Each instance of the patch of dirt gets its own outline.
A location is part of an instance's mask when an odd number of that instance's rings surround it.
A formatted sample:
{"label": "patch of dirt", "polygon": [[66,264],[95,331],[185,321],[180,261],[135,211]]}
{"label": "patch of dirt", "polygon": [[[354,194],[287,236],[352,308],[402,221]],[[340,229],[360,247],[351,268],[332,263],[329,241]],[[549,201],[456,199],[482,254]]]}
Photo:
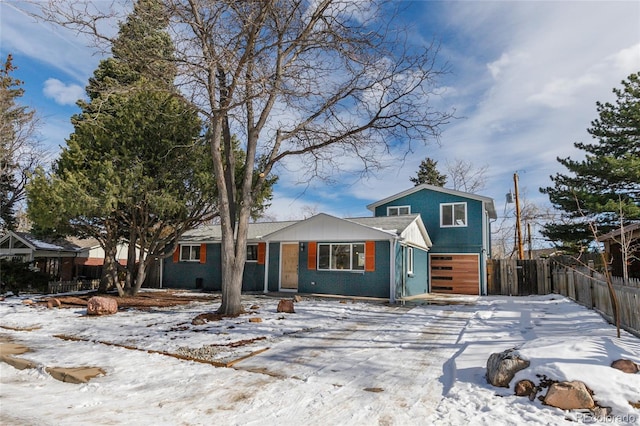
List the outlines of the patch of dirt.
{"label": "patch of dirt", "polygon": [[[141,292],[137,295],[133,297],[128,296],[122,297],[112,294],[100,294],[102,296],[116,299],[119,309],[125,308],[146,309],[177,306],[184,305],[194,302],[208,302],[221,299],[219,295],[203,295],[202,293],[194,294],[188,291],[172,290],[161,291]],[[98,295],[95,291],[83,295],[47,297],[37,302],[40,305],[47,305],[48,300],[57,299],[60,303],[59,308],[72,308],[83,307],[87,305],[87,301],[92,297]]]}

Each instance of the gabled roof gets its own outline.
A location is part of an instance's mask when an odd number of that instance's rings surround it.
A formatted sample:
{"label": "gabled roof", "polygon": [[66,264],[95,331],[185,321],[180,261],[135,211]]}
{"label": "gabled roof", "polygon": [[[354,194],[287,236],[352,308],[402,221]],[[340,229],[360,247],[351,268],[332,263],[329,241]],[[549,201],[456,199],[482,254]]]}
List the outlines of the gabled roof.
{"label": "gabled roof", "polygon": [[75,252],[81,247],[65,239],[50,239],[48,240],[37,238],[30,234],[29,233],[8,231],[0,240],[0,243],[7,241],[11,237],[20,241],[31,250],[48,251],[62,251]]}
{"label": "gabled roof", "polygon": [[409,215],[371,217],[351,218],[344,219],[351,221],[367,226],[390,231],[395,229],[396,235],[405,238],[410,238],[408,234],[410,227],[415,226],[429,249],[433,244],[419,214],[411,214]]}
{"label": "gabled roof", "polygon": [[386,204],[395,200],[423,190],[438,192],[461,197],[483,202],[485,208],[489,214],[489,218],[496,219],[497,217],[496,211],[493,198],[464,192],[428,184],[421,184],[405,191],[396,194],[371,204],[367,205],[367,209],[374,211],[379,206]]}
{"label": "gabled roof", "polygon": [[[597,239],[598,242],[602,242],[606,241],[611,240],[617,237],[620,237],[622,231],[618,226],[618,228],[606,234],[599,236]],[[635,222],[637,223],[633,223],[625,225],[624,228],[625,235],[629,235],[634,236],[640,231],[640,222]]]}
{"label": "gabled roof", "polygon": [[309,218],[299,221],[272,233],[264,236],[264,239],[275,241],[311,241],[315,240],[324,241],[350,241],[356,239],[389,239],[397,236],[396,229],[388,229],[376,228],[345,219],[338,218],[324,213],[319,213]]}
{"label": "gabled roof", "polygon": [[[423,247],[428,249],[432,244],[419,214],[399,216],[383,217],[340,218],[323,213],[321,213],[307,219],[298,221],[250,223],[249,228],[248,241],[269,240],[273,241],[316,240],[346,241],[356,238],[387,239],[399,237],[417,246]],[[215,243],[221,241],[221,227],[217,225],[209,225],[186,232],[180,240],[181,243]]]}

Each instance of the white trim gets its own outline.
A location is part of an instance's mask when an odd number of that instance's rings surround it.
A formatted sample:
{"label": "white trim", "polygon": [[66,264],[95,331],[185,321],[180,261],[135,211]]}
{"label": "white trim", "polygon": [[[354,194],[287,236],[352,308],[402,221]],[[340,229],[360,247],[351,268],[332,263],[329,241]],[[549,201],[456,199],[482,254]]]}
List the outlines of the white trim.
{"label": "white trim", "polygon": [[407,266],[406,264],[407,271],[407,275],[413,275],[414,269],[414,251],[413,253],[414,248],[410,246],[406,246],[407,252],[407,256],[406,260]]}
{"label": "white trim", "polygon": [[[397,206],[387,206],[387,216],[395,216],[410,215],[411,213],[411,206],[409,205],[401,205]],[[391,209],[396,209],[398,210],[397,214],[393,215],[389,213]],[[402,213],[401,214],[400,209],[407,209],[407,213]]]}
{"label": "white trim", "polygon": [[437,186],[426,184],[422,184],[409,189],[388,197],[382,200],[373,203],[366,206],[367,209],[374,212],[376,207],[380,206],[422,190],[428,190],[462,197],[483,202],[489,213],[490,217],[496,219],[497,217],[493,198],[459,191]]}
{"label": "white trim", "polygon": [[[468,207],[467,202],[450,202],[446,203],[440,203],[439,207],[440,215],[440,228],[459,228],[468,227]],[[455,218],[455,206],[464,204],[464,224],[457,224]],[[449,225],[443,223],[443,208],[447,206],[452,206],[452,212],[451,210],[453,224]]]}
{"label": "white trim", "polygon": [[269,241],[265,241],[265,255],[264,276],[264,284],[263,293],[268,293],[268,288],[269,266],[269,247],[270,243]]}
{"label": "white trim", "polygon": [[[258,243],[247,243],[246,245],[246,249],[247,251],[246,256],[245,263],[257,263],[258,259]],[[256,258],[250,260],[248,257],[248,248],[249,246],[253,246],[256,247]]]}
{"label": "white trim", "polygon": [[[197,244],[180,244],[179,247],[179,262],[200,262],[201,256],[201,244],[199,243]],[[191,256],[192,252],[190,248],[189,259],[183,259],[183,255],[182,251],[183,247],[187,247],[187,246],[191,248],[194,247],[198,247],[199,250],[197,259],[191,259]]]}
{"label": "white trim", "polygon": [[396,299],[395,295],[396,289],[396,268],[395,270],[396,262],[396,248],[398,241],[397,237],[389,240],[390,246],[390,294],[389,299],[390,303],[395,303]]}

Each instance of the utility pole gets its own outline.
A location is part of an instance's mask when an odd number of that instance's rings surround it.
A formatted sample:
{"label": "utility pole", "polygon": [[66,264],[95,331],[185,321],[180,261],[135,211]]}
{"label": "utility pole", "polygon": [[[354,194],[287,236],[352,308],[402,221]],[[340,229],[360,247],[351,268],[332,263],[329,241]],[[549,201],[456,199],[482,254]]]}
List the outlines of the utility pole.
{"label": "utility pole", "polygon": [[527,232],[528,252],[528,259],[531,260],[533,259],[532,246],[532,238],[531,223],[527,221]]}
{"label": "utility pole", "polygon": [[524,253],[522,232],[521,223],[521,214],[519,198],[518,177],[517,171],[513,176],[514,182],[515,193],[516,215],[517,241],[518,251],[518,259],[523,261],[524,257]]}

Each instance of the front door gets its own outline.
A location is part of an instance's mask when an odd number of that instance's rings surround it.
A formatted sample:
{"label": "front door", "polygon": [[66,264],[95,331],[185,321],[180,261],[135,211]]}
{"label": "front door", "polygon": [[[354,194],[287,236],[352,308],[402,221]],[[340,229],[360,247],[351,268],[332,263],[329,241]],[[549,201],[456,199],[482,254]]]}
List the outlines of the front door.
{"label": "front door", "polygon": [[299,247],[297,243],[291,244],[282,244],[281,267],[281,275],[280,290],[298,290],[298,274],[299,252]]}

